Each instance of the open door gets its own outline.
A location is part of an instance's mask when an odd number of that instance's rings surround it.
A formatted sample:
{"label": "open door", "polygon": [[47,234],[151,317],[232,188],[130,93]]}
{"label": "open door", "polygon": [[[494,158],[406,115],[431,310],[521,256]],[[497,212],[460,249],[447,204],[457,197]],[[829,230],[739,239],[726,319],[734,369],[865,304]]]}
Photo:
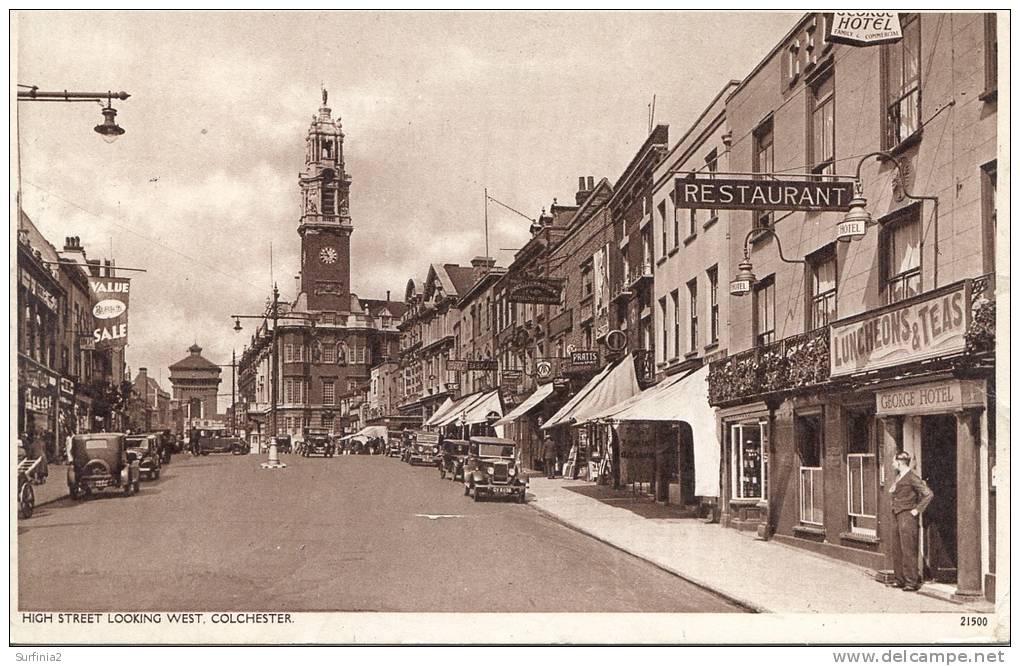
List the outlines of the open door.
{"label": "open door", "polygon": [[956,420],[954,415],[922,416],[921,445],[923,466],[917,471],[933,492],[934,498],[923,515],[922,528],[923,578],[937,582],[955,584],[957,580],[957,461]]}

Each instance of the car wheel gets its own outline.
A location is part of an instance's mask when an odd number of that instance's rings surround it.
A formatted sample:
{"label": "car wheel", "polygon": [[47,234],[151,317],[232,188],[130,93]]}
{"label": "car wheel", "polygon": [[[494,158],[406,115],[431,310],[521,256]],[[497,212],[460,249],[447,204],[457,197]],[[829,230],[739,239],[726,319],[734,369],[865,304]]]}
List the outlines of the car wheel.
{"label": "car wheel", "polygon": [[126,497],[130,497],[132,495],[135,484],[131,482],[125,484],[123,491],[123,495]]}
{"label": "car wheel", "polygon": [[24,483],[19,492],[19,498],[18,517],[25,519],[30,518],[34,511],[35,502],[34,493],[31,483]]}
{"label": "car wheel", "polygon": [[466,496],[469,496],[470,492],[470,488],[465,484],[464,489],[464,493],[462,493]]}
{"label": "car wheel", "polygon": [[154,478],[158,480],[160,478],[161,474],[161,470],[159,469],[157,469],[154,473],[155,477]]}
{"label": "car wheel", "polygon": [[477,488],[476,487],[473,494],[473,498],[474,502],[478,502],[482,499],[479,493]]}
{"label": "car wheel", "polygon": [[73,484],[68,484],[68,491],[70,498],[74,500],[78,500],[81,496],[77,483]]}

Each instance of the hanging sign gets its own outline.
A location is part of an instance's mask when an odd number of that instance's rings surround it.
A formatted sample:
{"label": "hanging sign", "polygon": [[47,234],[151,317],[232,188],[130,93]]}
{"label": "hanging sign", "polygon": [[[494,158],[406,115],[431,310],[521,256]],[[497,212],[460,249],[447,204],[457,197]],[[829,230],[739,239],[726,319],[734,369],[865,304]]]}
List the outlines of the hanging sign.
{"label": "hanging sign", "polygon": [[834,12],[828,22],[828,28],[825,38],[826,42],[862,47],[895,42],[903,38],[898,13],[894,12]]}
{"label": "hanging sign", "polygon": [[681,177],[676,180],[676,207],[684,209],[716,209],[818,211],[847,211],[853,195],[853,182],[811,181],[703,178]]}
{"label": "hanging sign", "polygon": [[447,371],[456,372],[463,371],[467,370],[467,360],[449,359],[446,362],[446,367]]}
{"label": "hanging sign", "polygon": [[547,304],[556,305],[560,304],[562,297],[562,290],[565,280],[558,278],[512,278],[506,293],[507,301],[513,303]]}
{"label": "hanging sign", "polygon": [[509,369],[507,370],[503,370],[501,374],[501,378],[504,383],[517,383],[521,381],[523,372],[519,369]]}
{"label": "hanging sign", "polygon": [[466,362],[468,371],[493,371],[498,369],[498,361],[495,359],[487,359],[483,360],[469,360]]}
{"label": "hanging sign", "polygon": [[93,328],[92,335],[97,350],[103,350],[124,347],[128,341],[128,326],[129,278],[124,278],[103,277],[105,278],[89,278],[92,307]]}
{"label": "hanging sign", "polygon": [[548,379],[552,374],[552,363],[547,360],[541,360],[536,363],[536,374],[539,379]]}
{"label": "hanging sign", "polygon": [[571,366],[574,368],[591,368],[599,366],[599,355],[598,351],[585,350],[572,352],[570,356],[571,360]]}
{"label": "hanging sign", "polygon": [[897,304],[845,322],[836,322],[830,326],[830,373],[833,377],[873,370],[965,351],[965,332],[969,323],[969,312],[966,283],[920,300]]}

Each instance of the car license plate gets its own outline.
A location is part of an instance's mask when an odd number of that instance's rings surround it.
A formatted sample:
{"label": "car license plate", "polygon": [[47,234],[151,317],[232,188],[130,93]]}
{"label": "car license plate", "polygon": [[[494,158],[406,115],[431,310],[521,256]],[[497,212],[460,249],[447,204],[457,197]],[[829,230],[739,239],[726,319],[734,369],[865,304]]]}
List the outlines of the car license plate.
{"label": "car license plate", "polygon": [[509,487],[504,487],[496,486],[491,489],[494,494],[511,494],[513,489]]}

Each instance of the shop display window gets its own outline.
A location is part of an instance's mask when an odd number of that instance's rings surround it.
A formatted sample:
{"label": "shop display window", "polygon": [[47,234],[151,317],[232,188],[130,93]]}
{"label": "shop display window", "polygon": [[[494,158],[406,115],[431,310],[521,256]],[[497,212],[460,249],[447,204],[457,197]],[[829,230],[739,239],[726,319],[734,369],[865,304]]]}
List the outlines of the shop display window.
{"label": "shop display window", "polygon": [[764,499],[766,495],[766,456],[768,431],[766,422],[751,422],[731,425],[731,451],[732,459],[731,472],[732,496],[737,499]]}
{"label": "shop display window", "polygon": [[877,532],[878,475],[874,436],[870,414],[853,414],[848,420],[847,461],[847,494],[849,526],[852,533],[875,537]]}
{"label": "shop display window", "polygon": [[824,494],[822,460],[822,420],[819,414],[809,416],[798,416],[796,420],[796,430],[798,449],[800,459],[799,482],[800,506],[800,521],[807,524],[822,525],[824,516]]}

